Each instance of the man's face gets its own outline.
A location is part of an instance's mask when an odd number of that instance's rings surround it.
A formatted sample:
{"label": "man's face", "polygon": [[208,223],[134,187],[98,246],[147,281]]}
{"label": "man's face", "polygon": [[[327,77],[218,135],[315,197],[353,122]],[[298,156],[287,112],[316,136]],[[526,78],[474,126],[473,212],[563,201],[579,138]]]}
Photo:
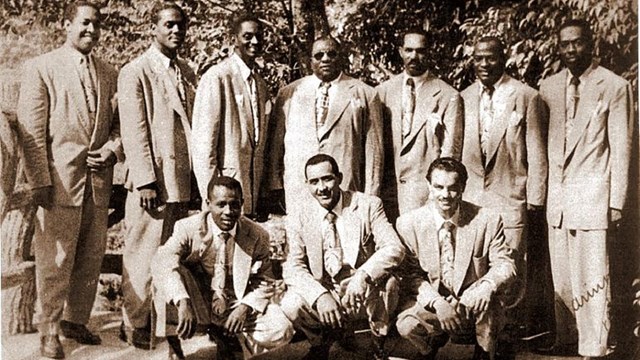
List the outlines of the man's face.
{"label": "man's face", "polygon": [[314,74],[320,79],[327,82],[336,79],[342,71],[340,61],[340,53],[338,52],[337,45],[334,41],[327,39],[315,41],[312,47],[311,68]]}
{"label": "man's face", "polygon": [[309,191],[319,203],[324,208],[328,210],[332,209],[338,201],[340,197],[340,188],[339,186],[342,180],[342,173],[335,174],[333,173],[330,162],[322,162],[317,164],[308,166],[306,169],[306,182]]}
{"label": "man's face", "polygon": [[255,21],[245,21],[240,26],[239,30],[235,35],[235,39],[234,39],[236,51],[241,58],[246,62],[252,62],[258,55],[259,57],[262,48],[263,36],[259,26]]}
{"label": "man's face", "polygon": [[214,186],[210,196],[209,204],[208,205],[214,222],[221,230],[226,231],[232,230],[240,217],[243,203],[243,200],[240,195],[239,192],[228,188],[224,186]]}
{"label": "man's face", "polygon": [[166,54],[175,54],[176,52],[184,43],[187,29],[187,21],[177,9],[163,9],[158,15],[158,22],[153,25],[153,32],[156,42],[159,46],[161,51]]}
{"label": "man's face", "polygon": [[559,34],[559,52],[561,59],[565,66],[571,70],[573,74],[580,75],[588,67],[592,59],[592,45],[589,40],[584,36],[584,32],[581,27],[571,26],[561,30]]}
{"label": "man's face", "polygon": [[67,34],[67,42],[77,50],[84,54],[88,54],[97,43],[99,39],[101,23],[99,13],[95,8],[88,6],[79,6],[76,15],[72,21],[65,20],[64,24]]}
{"label": "man's face", "polygon": [[439,169],[434,169],[431,175],[430,189],[432,198],[438,211],[443,218],[447,219],[454,215],[461,201],[464,189],[463,185],[458,182],[458,174],[455,172],[451,172]]}
{"label": "man's face", "polygon": [[485,86],[489,86],[493,85],[500,79],[504,72],[505,63],[504,56],[501,52],[499,45],[491,41],[479,42],[475,45],[473,56],[473,64],[476,76]]}
{"label": "man's face", "polygon": [[403,60],[406,72],[411,76],[421,76],[427,69],[427,40],[422,34],[413,34],[409,33],[404,36],[404,43],[400,50],[400,54]]}

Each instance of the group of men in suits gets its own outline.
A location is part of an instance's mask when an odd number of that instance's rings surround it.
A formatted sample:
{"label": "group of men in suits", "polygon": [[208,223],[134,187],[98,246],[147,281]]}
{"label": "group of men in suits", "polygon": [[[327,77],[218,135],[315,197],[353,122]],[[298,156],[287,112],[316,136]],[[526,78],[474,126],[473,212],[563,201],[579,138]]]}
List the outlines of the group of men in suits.
{"label": "group of men in suits", "polygon": [[[289,341],[294,327],[305,332],[321,355],[326,355],[334,333],[317,329],[342,328],[348,318],[366,317],[374,337],[376,357],[385,358],[384,341],[396,311],[398,332],[431,359],[448,338],[475,327],[478,357],[494,356],[496,335],[505,322],[501,305],[517,306],[525,288],[527,213],[546,207],[556,300],[557,348],[578,341],[583,356],[601,357],[609,354],[610,300],[607,242],[625,212],[634,109],[628,82],[592,62],[593,40],[587,23],[571,19],[558,32],[561,59],[567,69],[543,81],[539,93],[505,74],[507,54],[500,39],[487,36],[476,41],[473,57],[477,81],[461,93],[431,74],[427,65],[427,32],[408,30],[399,49],[406,70],[374,89],[344,73],[346,58],[337,40],[323,36],[312,43],[311,74],[281,89],[272,106],[255,62],[264,44],[260,19],[248,14],[233,18],[229,32],[236,49],[229,58],[210,68],[199,81],[187,62],[177,56],[187,33],[188,20],[184,10],[172,2],[159,1],[152,10],[152,43],[148,50],[117,72],[91,52],[100,35],[100,9],[90,2],[76,1],[65,10],[66,45],[26,63],[18,110],[26,162],[26,175],[42,213],[43,236],[35,245],[42,356],[64,358],[58,333],[86,344],[100,344],[100,338],[86,329],[106,241],[107,211],[114,162],[127,158],[126,234],[123,261],[124,320],[120,337],[138,347],[149,346],[151,289],[176,311],[177,333],[186,339],[198,324],[208,324],[211,337],[224,345],[224,337],[241,333],[244,352],[255,355]],[[272,193],[285,190],[289,254],[282,271],[288,289],[278,306],[269,303],[271,268],[266,249],[268,236],[253,223]],[[200,195],[205,212],[186,219],[190,200]],[[192,280],[194,271],[209,282],[204,288]],[[265,321],[282,325],[266,329]],[[181,357],[179,346],[173,346],[175,357]]]}

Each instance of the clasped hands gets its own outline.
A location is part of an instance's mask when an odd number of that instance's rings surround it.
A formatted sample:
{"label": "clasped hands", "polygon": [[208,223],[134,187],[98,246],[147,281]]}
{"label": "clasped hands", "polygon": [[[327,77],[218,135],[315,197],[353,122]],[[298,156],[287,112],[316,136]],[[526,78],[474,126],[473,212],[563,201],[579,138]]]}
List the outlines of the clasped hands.
{"label": "clasped hands", "polygon": [[469,321],[477,317],[482,313],[488,310],[490,302],[494,292],[493,286],[487,282],[480,282],[477,286],[470,288],[462,294],[459,300],[451,296],[438,298],[433,305],[442,329],[449,333],[455,333],[460,332],[463,328],[464,323]]}
{"label": "clasped hands", "polygon": [[348,280],[344,294],[340,300],[340,303],[328,292],[323,293],[316,301],[316,309],[319,315],[321,323],[325,326],[333,328],[341,328],[346,320],[355,316],[361,309],[364,303],[368,285],[367,283],[368,275],[363,271],[358,271]]}

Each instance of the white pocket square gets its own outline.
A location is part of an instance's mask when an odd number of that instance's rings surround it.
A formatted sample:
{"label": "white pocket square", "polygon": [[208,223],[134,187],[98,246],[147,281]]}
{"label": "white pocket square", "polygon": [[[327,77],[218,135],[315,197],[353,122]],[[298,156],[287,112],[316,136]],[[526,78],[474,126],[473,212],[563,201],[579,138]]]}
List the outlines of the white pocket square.
{"label": "white pocket square", "polygon": [[250,274],[257,274],[260,269],[262,265],[262,261],[260,260],[258,261],[256,261],[252,266],[250,272]]}
{"label": "white pocket square", "polygon": [[518,126],[521,122],[524,117],[523,115],[515,111],[513,111],[509,119],[509,125],[512,126]]}

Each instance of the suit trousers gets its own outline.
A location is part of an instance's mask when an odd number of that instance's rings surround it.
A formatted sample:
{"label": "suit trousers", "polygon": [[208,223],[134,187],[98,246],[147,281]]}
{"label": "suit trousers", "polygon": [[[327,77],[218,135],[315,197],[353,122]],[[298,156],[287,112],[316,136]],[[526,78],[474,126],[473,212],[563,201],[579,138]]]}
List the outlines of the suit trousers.
{"label": "suit trousers", "polygon": [[563,228],[549,227],[549,248],[555,295],[556,343],[561,344],[570,344],[575,342],[577,334],[579,355],[596,357],[607,355],[608,349],[609,331],[611,327],[610,310],[611,295],[608,257],[607,248],[607,230],[571,230]]}
{"label": "suit trousers", "polygon": [[[358,314],[352,320],[367,319],[374,336],[387,336],[389,327],[390,317],[397,307],[399,287],[397,279],[392,276],[376,286],[369,286],[365,295],[365,301]],[[322,325],[319,314],[312,304],[308,304],[304,298],[294,291],[288,290],[284,295],[280,303],[281,308],[293,325],[305,333],[309,339],[312,345],[318,345],[322,341],[321,337]],[[325,286],[336,302],[340,305],[350,278],[346,278],[336,286]]]}
{"label": "suit trousers", "polygon": [[151,283],[150,264],[152,259],[160,245],[164,244],[171,235],[176,221],[188,215],[188,206],[187,202],[173,203],[168,203],[159,209],[148,211],[140,206],[139,192],[135,190],[128,193],[125,208],[125,242],[123,256],[123,267],[122,288],[124,301],[123,308],[123,319],[127,327],[142,328],[148,326],[151,306],[150,297],[150,287]]}
{"label": "suit trousers", "polygon": [[58,206],[54,205],[48,209],[41,209],[38,213],[40,236],[35,239],[36,277],[38,304],[38,314],[37,319],[41,335],[59,334],[59,323],[61,319],[82,325],[88,322],[96,294],[97,285],[106,244],[108,213],[108,204],[97,204],[93,195],[90,181],[87,180],[82,205],[77,207]]}
{"label": "suit trousers", "polygon": [[[244,358],[249,358],[289,343],[294,333],[292,325],[277,304],[269,303],[264,313],[258,313],[254,316],[249,315],[253,323],[252,330],[239,332],[237,336],[243,350]],[[211,277],[196,266],[187,266],[181,265],[178,270],[191,300],[192,307],[198,323],[198,328],[204,330],[212,324],[222,327],[231,313],[236,308],[232,304],[238,304],[234,296],[231,300],[227,309],[222,315],[215,315],[211,314],[212,292],[210,288]],[[166,306],[166,319],[158,315],[158,321],[165,321],[167,325],[167,334],[175,335],[179,319],[176,305],[172,303],[171,299],[153,298],[157,310],[161,310],[158,306]],[[158,289],[162,288],[159,284],[163,279],[153,279]],[[165,336],[163,323],[158,325],[164,331],[155,335]],[[216,341],[224,341],[223,338]],[[156,294],[160,295],[162,291]]]}
{"label": "suit trousers", "polygon": [[[408,340],[423,355],[427,354],[434,348],[438,348],[446,345],[439,340],[447,333],[442,329],[436,314],[426,309],[414,299],[404,302],[400,307],[401,310],[397,317],[396,324],[397,329],[400,336]],[[504,326],[504,311],[499,301],[492,301],[487,311],[472,319],[464,326],[460,333],[448,335],[462,337],[466,337],[474,333],[478,344],[487,352],[494,353],[497,336]]]}

